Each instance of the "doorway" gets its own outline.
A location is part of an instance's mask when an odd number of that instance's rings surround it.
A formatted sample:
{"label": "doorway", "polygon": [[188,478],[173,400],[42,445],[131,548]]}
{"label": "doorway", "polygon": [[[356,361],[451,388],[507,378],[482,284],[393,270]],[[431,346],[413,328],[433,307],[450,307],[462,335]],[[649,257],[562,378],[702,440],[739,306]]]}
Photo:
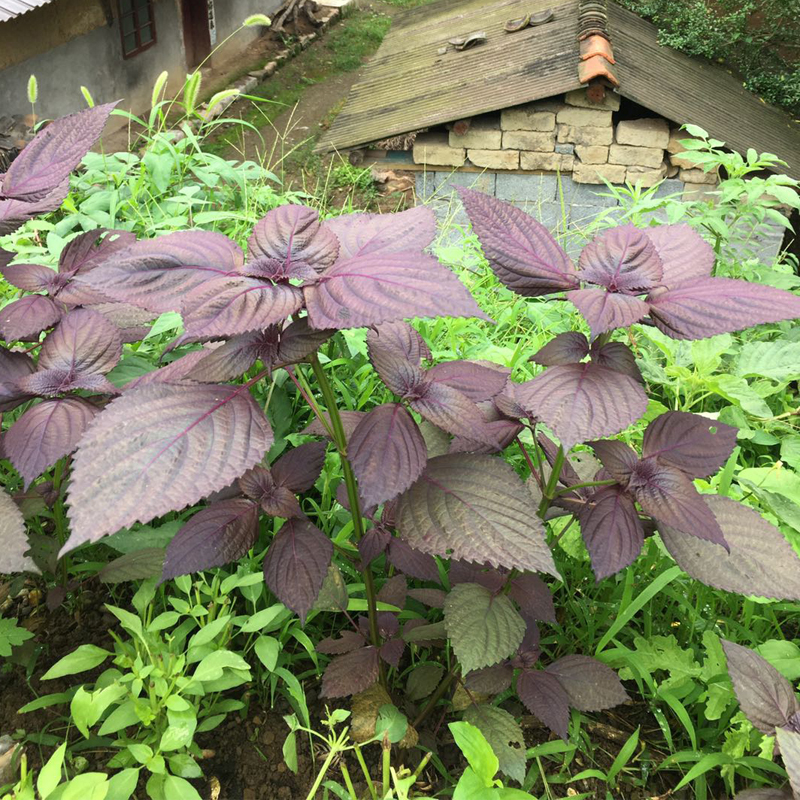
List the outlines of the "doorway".
{"label": "doorway", "polygon": [[186,55],[187,69],[192,70],[198,66],[211,52],[211,40],[209,26],[209,7],[208,0],[181,0],[184,42]]}

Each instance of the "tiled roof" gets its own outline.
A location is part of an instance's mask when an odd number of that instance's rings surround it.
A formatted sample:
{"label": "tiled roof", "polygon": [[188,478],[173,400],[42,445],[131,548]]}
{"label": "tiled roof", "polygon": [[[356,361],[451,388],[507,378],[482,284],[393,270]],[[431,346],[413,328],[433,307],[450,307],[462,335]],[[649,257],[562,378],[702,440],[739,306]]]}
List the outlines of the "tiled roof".
{"label": "tiled roof", "polygon": [[50,3],[53,0],[0,0],[0,22],[4,22],[19,16],[33,9]]}

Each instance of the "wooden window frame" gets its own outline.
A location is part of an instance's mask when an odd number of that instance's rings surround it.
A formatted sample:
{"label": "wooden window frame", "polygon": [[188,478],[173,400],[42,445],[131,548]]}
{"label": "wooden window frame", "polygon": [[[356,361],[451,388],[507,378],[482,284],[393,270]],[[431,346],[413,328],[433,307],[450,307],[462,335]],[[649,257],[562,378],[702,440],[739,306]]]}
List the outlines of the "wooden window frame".
{"label": "wooden window frame", "polygon": [[[131,13],[123,13],[123,4],[124,0],[118,0],[119,22],[121,47],[123,59],[127,60],[143,52],[157,43],[157,35],[153,5],[153,0],[146,0],[146,6],[149,12],[149,21],[143,25],[139,19],[139,13],[137,9],[136,0],[130,0]],[[123,16],[133,18],[134,24],[133,32],[136,39],[136,47],[132,50],[126,52],[125,39],[126,35],[123,29]],[[148,43],[141,44],[141,32],[146,25],[150,27],[152,34],[152,39]]]}

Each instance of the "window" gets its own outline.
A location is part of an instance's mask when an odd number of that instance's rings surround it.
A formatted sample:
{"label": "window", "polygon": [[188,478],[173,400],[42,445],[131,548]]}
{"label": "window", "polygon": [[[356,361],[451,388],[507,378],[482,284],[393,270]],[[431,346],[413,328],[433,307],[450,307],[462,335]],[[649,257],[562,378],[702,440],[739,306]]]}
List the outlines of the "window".
{"label": "window", "polygon": [[141,52],[155,43],[156,39],[155,23],[153,13],[152,0],[119,0],[120,18],[120,26],[123,56],[128,58]]}

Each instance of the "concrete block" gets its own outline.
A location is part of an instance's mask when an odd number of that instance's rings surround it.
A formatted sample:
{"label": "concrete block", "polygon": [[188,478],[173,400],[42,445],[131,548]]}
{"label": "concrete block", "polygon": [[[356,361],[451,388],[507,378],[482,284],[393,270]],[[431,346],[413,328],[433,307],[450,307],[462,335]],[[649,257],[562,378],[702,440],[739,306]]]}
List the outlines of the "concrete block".
{"label": "concrete block", "polygon": [[613,129],[611,126],[597,127],[580,127],[558,123],[556,133],[556,139],[558,143],[571,143],[575,145],[602,145],[607,146],[611,144],[613,140]]}
{"label": "concrete block", "polygon": [[703,184],[716,184],[718,175],[714,172],[705,172],[701,169],[696,168],[692,169],[680,169],[679,177],[684,183]]}
{"label": "concrete block", "polygon": [[586,89],[582,88],[567,92],[564,97],[566,104],[573,106],[597,110],[604,110],[617,111],[620,107],[620,95],[610,91],[606,91],[604,99],[602,103],[593,103],[587,96]]}
{"label": "concrete block", "polygon": [[609,192],[605,186],[597,187],[592,185],[577,182],[569,176],[561,176],[561,188],[565,205],[571,207],[591,206],[596,209],[617,206],[617,201],[614,197],[605,196]]}
{"label": "concrete block", "polygon": [[506,130],[549,131],[555,130],[555,111],[543,110],[535,103],[505,109],[501,113],[501,129]]}
{"label": "concrete block", "polygon": [[575,155],[575,145],[568,143],[556,143],[554,148],[556,153],[571,155]]}
{"label": "concrete block", "polygon": [[574,165],[573,175],[573,179],[580,183],[603,184],[604,179],[612,183],[624,183],[627,168],[623,165],[604,164],[600,165],[585,164],[578,162]]}
{"label": "concrete block", "polygon": [[528,170],[558,171],[561,167],[563,156],[554,152],[540,152],[522,151],[520,154],[520,168]]}
{"label": "concrete block", "polygon": [[553,131],[547,132],[540,132],[518,130],[514,131],[507,131],[502,134],[502,148],[509,149],[526,150],[544,153],[553,152],[555,143],[555,135]]}
{"label": "concrete block", "polygon": [[436,195],[443,198],[450,194],[454,193],[457,187],[464,187],[494,195],[496,182],[496,174],[488,172],[481,173],[467,172],[453,172],[435,171],[433,175],[432,185]]}
{"label": "concrete block", "polygon": [[644,188],[649,188],[665,178],[667,173],[667,165],[664,161],[660,167],[655,168],[635,166],[628,167],[626,177],[626,181],[634,185],[638,185]]}
{"label": "concrete block", "polygon": [[640,166],[652,168],[658,167],[662,164],[664,156],[664,152],[663,148],[640,147],[628,145],[612,144],[609,149],[608,158],[609,163],[614,164],[632,166]]}
{"label": "concrete block", "polygon": [[662,182],[656,190],[654,194],[655,198],[661,198],[669,196],[679,195],[683,192],[684,188],[683,182],[677,179],[672,179],[668,178]]}
{"label": "concrete block", "polygon": [[669,126],[666,120],[659,118],[645,118],[636,120],[623,120],[616,125],[616,143],[641,147],[666,149],[670,136]]}
{"label": "concrete block", "polygon": [[556,116],[557,123],[581,127],[603,127],[612,125],[612,111],[582,108],[571,106],[558,112]]}
{"label": "concrete block", "polygon": [[512,202],[527,202],[536,204],[556,201],[558,181],[556,175],[532,175],[510,174],[497,174],[496,179],[495,195],[500,199]]}
{"label": "concrete block", "polygon": [[413,157],[414,163],[438,166],[451,166],[458,167],[463,165],[466,160],[466,149],[462,147],[450,147],[448,140],[447,132],[432,132],[418,135],[415,140],[413,147]]}
{"label": "concrete block", "polygon": [[502,133],[500,127],[500,121],[497,116],[490,117],[478,117],[473,119],[469,129],[465,134],[459,135],[451,130],[449,134],[449,144],[453,147],[461,147],[481,149],[501,149]]}
{"label": "concrete block", "polygon": [[582,163],[587,164],[602,164],[608,162],[609,158],[609,147],[597,145],[580,145],[575,147],[575,153]]}
{"label": "concrete block", "polygon": [[470,149],[467,152],[470,161],[476,166],[488,169],[508,169],[510,170],[519,168],[519,151],[509,150]]}
{"label": "concrete block", "polygon": [[417,198],[423,201],[427,201],[434,197],[435,193],[435,172],[419,171],[415,173],[415,193]]}

